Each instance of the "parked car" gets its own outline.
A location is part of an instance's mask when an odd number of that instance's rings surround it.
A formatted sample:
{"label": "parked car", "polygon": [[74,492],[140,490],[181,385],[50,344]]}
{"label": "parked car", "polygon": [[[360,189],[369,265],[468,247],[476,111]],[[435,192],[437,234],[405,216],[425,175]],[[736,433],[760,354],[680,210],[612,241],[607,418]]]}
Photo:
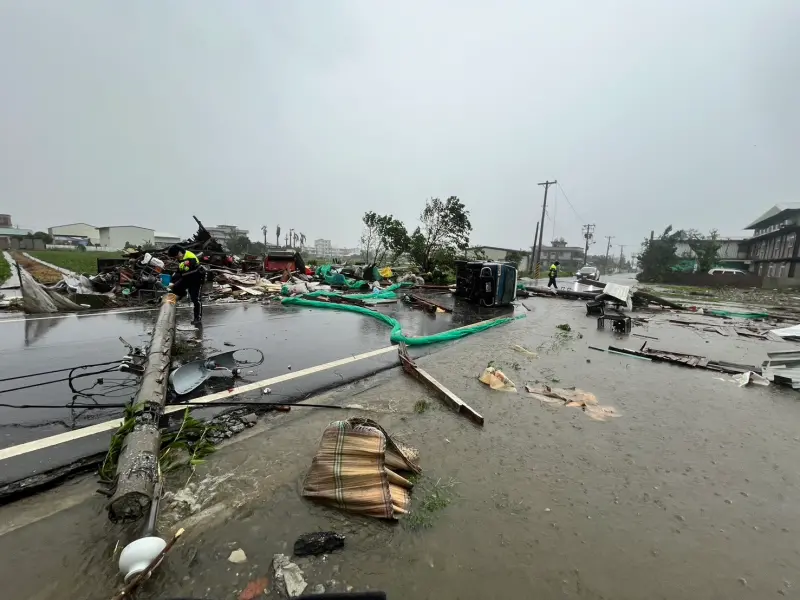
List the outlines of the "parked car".
{"label": "parked car", "polygon": [[713,275],[725,274],[740,275],[746,275],[746,272],[737,269],[727,268],[714,268],[710,270],[709,269],[708,274]]}
{"label": "parked car", "polygon": [[576,274],[577,279],[589,279],[597,281],[601,280],[600,279],[600,273],[597,267],[587,265],[581,268]]}

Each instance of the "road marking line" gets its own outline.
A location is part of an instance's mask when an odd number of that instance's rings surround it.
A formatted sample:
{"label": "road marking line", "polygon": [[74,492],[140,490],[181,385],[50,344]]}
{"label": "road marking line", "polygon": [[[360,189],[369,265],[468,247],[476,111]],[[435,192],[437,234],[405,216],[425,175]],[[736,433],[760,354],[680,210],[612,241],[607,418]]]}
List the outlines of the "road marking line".
{"label": "road marking line", "polygon": [[[228,398],[264,387],[310,375],[333,368],[396,351],[397,347],[394,345],[352,356],[263,380],[205,396],[192,400],[193,403],[210,403],[224,398]],[[6,448],[0,450],[0,461],[47,448],[107,431],[117,429],[122,423],[124,419],[120,418],[93,425],[73,431],[63,433]],[[186,405],[173,405],[166,408],[164,413],[173,413],[187,409]]]}

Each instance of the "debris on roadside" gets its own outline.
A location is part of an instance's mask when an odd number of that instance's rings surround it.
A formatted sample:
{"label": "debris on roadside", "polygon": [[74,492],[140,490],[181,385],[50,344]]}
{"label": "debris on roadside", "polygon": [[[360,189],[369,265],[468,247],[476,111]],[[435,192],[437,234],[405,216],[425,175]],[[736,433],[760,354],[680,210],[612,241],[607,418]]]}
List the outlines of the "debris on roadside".
{"label": "debris on roadside", "polygon": [[571,331],[571,327],[569,324],[565,323],[564,324],[560,324],[555,327],[563,331],[569,332]]}
{"label": "debris on roadside", "polygon": [[379,424],[369,419],[355,417],[342,421],[332,422],[324,431],[317,451],[303,485],[302,496],[309,499],[362,515],[394,520],[407,513],[410,508],[413,483],[398,473],[403,472],[418,474],[422,472],[417,463],[417,451],[397,443]]}
{"label": "debris on roadside", "polygon": [[231,552],[227,560],[232,563],[237,564],[246,562],[247,558],[245,552],[240,548],[239,548]]}
{"label": "debris on roadside", "polygon": [[581,408],[591,419],[599,421],[605,421],[621,415],[614,407],[599,405],[596,395],[576,388],[569,389],[561,388],[553,388],[546,385],[536,388],[526,384],[525,388],[528,393],[540,402],[567,407],[574,407]]}
{"label": "debris on roadside", "polygon": [[275,554],[273,558],[274,581],[282,585],[287,595],[291,598],[301,595],[307,586],[303,572],[298,565],[291,561],[288,556],[281,554]]}
{"label": "debris on roadside", "polygon": [[255,600],[267,593],[269,585],[269,580],[265,577],[250,581],[239,595],[238,600]]}
{"label": "debris on roadside", "polygon": [[539,355],[536,353],[531,351],[520,345],[515,344],[511,346],[511,349],[517,352],[524,354],[533,359],[538,358]]}
{"label": "debris on roadside", "polygon": [[[238,376],[244,368],[251,368],[261,365],[264,361],[264,353],[256,348],[247,348],[211,355],[206,358],[187,362],[171,372],[169,376],[169,382],[177,395],[184,395],[193,391],[209,379],[222,377],[232,379]],[[261,357],[251,356],[254,360],[245,360],[246,352],[255,352]],[[236,358],[238,354],[241,358]]]}
{"label": "debris on roadside", "polygon": [[491,365],[486,367],[478,380],[491,388],[491,389],[512,392],[517,392],[516,388],[513,382],[500,370]]}
{"label": "debris on roadside", "polygon": [[635,350],[619,347],[609,346],[608,351],[614,353],[649,359],[658,362],[665,362],[693,368],[699,368],[732,374],[741,374],[750,371],[758,371],[757,367],[722,361],[713,361],[703,356],[649,348],[646,341],[639,350]]}
{"label": "debris on roadside", "polygon": [[296,556],[303,556],[327,554],[344,547],[345,539],[345,535],[327,531],[302,534],[295,542],[293,548],[293,554]]}
{"label": "debris on roadside", "polygon": [[[410,357],[405,344],[401,343],[398,350],[399,355],[404,371],[410,374],[436,393],[436,395],[452,409],[458,413],[463,413],[471,420],[479,425],[483,426],[484,422],[483,416],[476,411],[424,370],[418,367]],[[419,401],[415,407],[416,412],[424,412],[427,408],[427,403],[421,403]],[[418,405],[422,410],[417,410]]]}
{"label": "debris on roadside", "polygon": [[800,351],[767,352],[768,359],[764,362],[761,370],[761,374],[770,381],[778,385],[790,387],[796,390],[800,389]]}
{"label": "debris on roadside", "polygon": [[753,384],[764,386],[768,386],[770,383],[769,379],[761,375],[751,371],[749,371],[744,373],[732,376],[732,378],[740,387],[744,387],[748,385]]}

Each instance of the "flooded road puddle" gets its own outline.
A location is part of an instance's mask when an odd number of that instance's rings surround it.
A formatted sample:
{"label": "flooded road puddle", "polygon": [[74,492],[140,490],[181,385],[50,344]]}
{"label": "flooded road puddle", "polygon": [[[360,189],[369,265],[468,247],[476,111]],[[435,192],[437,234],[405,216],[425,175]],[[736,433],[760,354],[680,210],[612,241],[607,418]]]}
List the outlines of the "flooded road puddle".
{"label": "flooded road puddle", "polygon": [[[423,474],[412,495],[412,516],[424,505],[435,507],[417,528],[410,519],[393,525],[313,504],[301,498],[302,486],[326,425],[342,416],[312,410],[284,414],[213,455],[190,482],[199,509],[171,507],[163,514],[165,532],[182,525],[188,533],[140,595],[144,599],[178,597],[237,598],[255,581],[270,580],[266,598],[277,598],[271,565],[276,554],[290,555],[296,538],[312,531],[334,531],[345,536],[344,548],[324,557],[293,557],[310,589],[383,589],[392,598],[472,598],[541,597],[638,599],[644,597],[704,599],[716,597],[753,598],[795,595],[800,554],[796,546],[800,509],[795,501],[800,485],[795,457],[800,446],[800,406],[795,392],[770,386],[737,387],[707,371],[593,351],[588,346],[639,347],[641,340],[600,330],[579,303],[543,298],[525,300],[533,308],[528,318],[459,342],[416,360],[426,371],[486,417],[481,429],[442,406],[417,382],[398,371],[387,372],[330,393],[327,402],[358,405],[392,435],[419,450]],[[87,496],[82,502],[0,536],[1,576],[23,598],[109,597],[119,583],[112,552],[122,533],[105,520],[102,498]],[[730,337],[670,325],[668,312],[654,314],[633,332],[657,338],[659,347],[729,362],[759,364],[768,351],[792,347],[789,343]],[[497,393],[476,380],[490,361],[515,381],[518,392]],[[624,417],[593,423],[582,410],[592,395],[600,405],[612,404]],[[562,389],[557,406],[549,410],[524,389]],[[174,495],[187,487],[185,476],[169,482]],[[438,486],[446,485],[446,501],[429,501]],[[22,518],[9,506],[0,515],[6,523]],[[227,560],[239,548],[247,561],[235,565]],[[570,324],[571,335],[565,338],[555,324]],[[420,399],[430,403],[424,413],[413,410]],[[514,346],[537,351],[536,359],[519,352]],[[197,493],[205,480],[213,491]]]}

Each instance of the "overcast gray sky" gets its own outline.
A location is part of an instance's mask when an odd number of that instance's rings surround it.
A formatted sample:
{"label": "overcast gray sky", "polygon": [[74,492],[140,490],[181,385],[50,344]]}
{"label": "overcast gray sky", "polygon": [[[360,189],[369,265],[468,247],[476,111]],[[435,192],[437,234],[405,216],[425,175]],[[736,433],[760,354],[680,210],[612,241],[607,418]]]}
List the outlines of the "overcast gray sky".
{"label": "overcast gray sky", "polygon": [[509,247],[530,246],[541,208],[541,180],[558,179],[564,190],[553,187],[544,240],[560,235],[578,246],[582,222],[596,223],[597,252],[605,251],[603,235],[615,235],[614,243],[638,244],[650,229],[662,230],[667,224],[733,234],[776,202],[800,200],[800,4],[797,0],[439,1],[386,2],[379,0],[212,1],[2,0],[0,7],[0,212],[10,212],[17,225],[40,229],[60,223],[135,224],[187,235],[193,231],[192,213],[208,224],[233,223],[250,229],[255,240],[261,225],[299,228],[311,240],[324,236],[340,247],[357,245],[364,210],[396,214],[412,230],[426,197],[458,195],[472,213],[473,243]]}

